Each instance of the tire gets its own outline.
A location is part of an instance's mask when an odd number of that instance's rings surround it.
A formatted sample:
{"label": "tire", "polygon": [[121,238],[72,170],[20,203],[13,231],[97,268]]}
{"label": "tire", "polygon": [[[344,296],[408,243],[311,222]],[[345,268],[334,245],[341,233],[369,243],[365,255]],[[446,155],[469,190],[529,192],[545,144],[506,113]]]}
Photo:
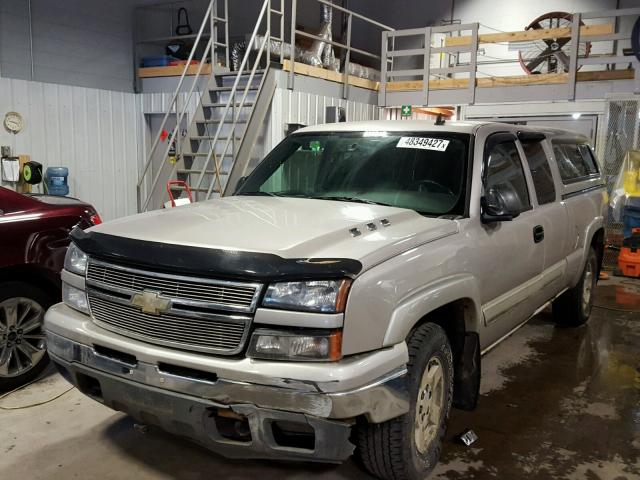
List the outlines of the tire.
{"label": "tire", "polygon": [[[447,336],[441,327],[432,323],[425,323],[413,330],[407,341],[409,356],[407,383],[410,401],[409,413],[380,424],[367,424],[359,425],[356,433],[357,455],[365,468],[373,475],[386,480],[424,480],[435,467],[439,459],[452,402],[454,370],[451,348]],[[423,389],[425,379],[438,377],[436,373],[438,367],[442,376],[442,383],[434,381],[436,388]],[[418,416],[422,419],[427,418],[429,426],[425,437],[422,429],[418,430]],[[433,408],[438,403],[438,399],[442,400],[439,411]],[[432,410],[424,410],[428,404]],[[429,420],[430,413],[435,416]],[[424,394],[431,390],[431,395]]]}
{"label": "tire", "polygon": [[51,296],[39,288],[23,282],[8,282],[0,284],[0,390],[8,390],[16,388],[38,377],[49,363],[43,329],[44,312],[55,302]]}
{"label": "tire", "polygon": [[577,285],[571,289],[565,292],[553,302],[552,306],[553,316],[555,323],[560,326],[575,327],[582,325],[587,321],[591,313],[595,288],[598,276],[598,258],[594,249],[590,248],[586,263],[579,281]]}

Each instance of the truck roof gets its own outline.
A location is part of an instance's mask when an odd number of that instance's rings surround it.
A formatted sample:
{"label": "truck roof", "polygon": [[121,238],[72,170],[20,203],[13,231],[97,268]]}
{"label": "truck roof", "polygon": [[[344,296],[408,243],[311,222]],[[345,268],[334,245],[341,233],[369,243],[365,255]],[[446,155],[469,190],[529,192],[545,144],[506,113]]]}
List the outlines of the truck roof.
{"label": "truck roof", "polygon": [[508,130],[522,130],[540,132],[545,134],[550,138],[559,138],[586,143],[590,142],[588,138],[576,132],[548,127],[541,125],[529,126],[487,121],[446,121],[444,125],[436,125],[433,120],[376,120],[370,121],[331,123],[305,127],[294,133],[333,132],[367,131],[372,132],[378,131],[399,132],[419,132],[424,131],[434,132],[441,131],[474,134],[479,127],[486,125],[503,125]]}
{"label": "truck roof", "polygon": [[298,133],[323,132],[374,131],[437,131],[467,133],[473,133],[480,126],[490,122],[451,122],[447,121],[444,125],[435,125],[435,122],[431,120],[375,120],[369,121],[331,123],[305,127],[295,132]]}

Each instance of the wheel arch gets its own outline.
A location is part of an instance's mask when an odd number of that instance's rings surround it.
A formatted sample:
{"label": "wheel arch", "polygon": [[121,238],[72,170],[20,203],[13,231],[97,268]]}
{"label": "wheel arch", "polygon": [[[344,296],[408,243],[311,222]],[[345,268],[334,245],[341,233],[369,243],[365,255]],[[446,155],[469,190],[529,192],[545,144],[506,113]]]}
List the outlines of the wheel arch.
{"label": "wheel arch", "polygon": [[[583,269],[588,257],[590,249],[593,246],[598,256],[598,264],[600,269],[601,262],[604,255],[604,216],[597,217],[585,227],[584,232],[581,236],[579,248],[573,253],[569,255],[569,269],[570,275],[568,278],[569,287],[574,287],[580,279]],[[599,241],[602,245],[597,245]]]}
{"label": "wheel arch", "polygon": [[605,246],[605,231],[603,226],[601,226],[594,231],[590,242],[590,246],[595,250],[598,260],[598,274],[602,268]]}
{"label": "wheel arch", "polygon": [[[449,323],[445,318],[454,319],[457,325],[456,330],[479,332],[482,316],[479,290],[475,278],[470,275],[457,275],[443,279],[426,286],[403,300],[393,311],[384,339],[383,346],[390,346],[405,340],[408,335],[416,326],[425,321],[432,321],[438,316],[442,322]],[[441,325],[445,330],[454,328],[450,326]]]}
{"label": "wheel arch", "polygon": [[385,346],[405,341],[414,330],[424,323],[433,323],[438,325],[444,330],[452,349],[455,374],[454,383],[454,406],[467,410],[474,409],[478,400],[480,380],[480,341],[479,334],[482,318],[480,299],[477,283],[471,275],[458,275],[432,284],[405,300],[393,313],[385,339]]}
{"label": "wheel arch", "polygon": [[11,282],[21,282],[36,286],[48,294],[56,301],[61,300],[61,284],[60,275],[44,267],[33,264],[25,264],[23,265],[17,265],[0,268],[0,283]]}

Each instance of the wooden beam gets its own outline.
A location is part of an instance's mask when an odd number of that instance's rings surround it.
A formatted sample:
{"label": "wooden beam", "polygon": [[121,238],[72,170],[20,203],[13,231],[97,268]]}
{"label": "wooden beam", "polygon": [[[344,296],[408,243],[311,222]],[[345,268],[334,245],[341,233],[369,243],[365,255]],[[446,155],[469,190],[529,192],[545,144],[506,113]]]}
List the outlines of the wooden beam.
{"label": "wooden beam", "polygon": [[[523,75],[515,76],[481,77],[476,79],[476,85],[480,88],[535,85],[549,85],[566,83],[568,79],[568,74],[562,73]],[[634,78],[634,70],[615,70],[613,71],[586,71],[577,73],[577,82],[593,81],[624,80]],[[342,75],[338,72],[295,62],[295,73],[320,78],[342,84]],[[460,89],[468,88],[469,79],[464,78],[455,79],[435,79],[429,81],[429,90]],[[399,81],[387,83],[387,91],[410,91],[423,90],[423,81]],[[349,76],[349,84],[371,90],[378,90],[380,82]],[[291,62],[285,59],[283,63],[283,70],[289,71],[291,67]]]}
{"label": "wooden beam", "polygon": [[[176,76],[180,76],[184,70],[184,65],[179,65],[175,66],[153,67],[139,68],[138,75],[141,78],[163,77]],[[196,75],[198,71],[199,65],[190,65],[188,70],[187,75]],[[201,74],[211,74],[211,64],[204,64],[202,68]]]}
{"label": "wooden beam", "polygon": [[[566,84],[568,80],[568,74],[564,73],[551,73],[549,74],[540,74],[513,76],[491,77],[482,77],[476,79],[477,88],[505,87],[512,86],[543,85]],[[616,70],[612,71],[591,71],[577,72],[577,82],[599,81],[620,80],[628,80],[634,78],[634,70]],[[444,79],[430,80],[429,85],[430,90],[459,89],[463,89],[468,88],[469,79],[463,78],[461,79]],[[387,83],[387,91],[420,91],[423,87],[423,81],[399,81]]]}
{"label": "wooden beam", "polygon": [[[309,76],[339,83],[343,83],[343,77],[341,73],[334,71],[297,62],[294,65],[294,72],[303,75]],[[348,82],[351,85],[372,90],[378,90],[379,86],[379,82],[361,78],[355,76],[349,75]],[[286,59],[283,62],[283,70],[287,71],[291,71],[291,64],[290,60]]]}
{"label": "wooden beam", "polygon": [[568,74],[564,73],[551,73],[547,74],[523,75],[516,76],[494,77],[484,77],[476,79],[478,87],[483,88],[510,86],[535,85],[549,85],[566,83],[568,79]]}
{"label": "wooden beam", "polygon": [[[506,32],[486,34],[479,35],[479,43],[522,42],[536,40],[564,38],[571,36],[571,27],[559,27],[561,28],[533,29],[522,31]],[[585,25],[580,28],[580,38],[587,40],[589,36],[595,36],[606,35],[614,33],[614,25],[609,23],[603,24]],[[461,36],[457,37],[446,37],[445,42],[445,47],[456,46],[465,46],[471,44],[471,36]]]}
{"label": "wooden beam", "polygon": [[413,111],[420,113],[436,116],[441,115],[447,118],[450,118],[454,116],[455,112],[453,108],[437,107],[413,107]]}
{"label": "wooden beam", "polygon": [[635,71],[627,69],[625,70],[601,71],[577,71],[577,81],[596,81],[619,80],[627,80],[634,79]]}

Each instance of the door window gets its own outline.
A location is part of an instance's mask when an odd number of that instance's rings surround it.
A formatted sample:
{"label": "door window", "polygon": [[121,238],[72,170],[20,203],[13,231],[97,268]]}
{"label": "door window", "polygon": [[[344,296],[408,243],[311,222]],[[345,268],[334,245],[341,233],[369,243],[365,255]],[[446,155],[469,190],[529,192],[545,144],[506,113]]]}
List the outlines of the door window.
{"label": "door window", "polygon": [[485,151],[486,164],[485,179],[485,189],[494,188],[500,190],[508,190],[516,196],[520,207],[519,212],[527,211],[531,208],[527,186],[521,160],[516,146],[515,139],[509,134],[497,134],[489,137]]}
{"label": "door window", "polygon": [[556,195],[554,183],[550,167],[549,161],[543,148],[542,142],[538,141],[524,141],[522,144],[532,177],[539,205],[550,203],[555,201]]}

